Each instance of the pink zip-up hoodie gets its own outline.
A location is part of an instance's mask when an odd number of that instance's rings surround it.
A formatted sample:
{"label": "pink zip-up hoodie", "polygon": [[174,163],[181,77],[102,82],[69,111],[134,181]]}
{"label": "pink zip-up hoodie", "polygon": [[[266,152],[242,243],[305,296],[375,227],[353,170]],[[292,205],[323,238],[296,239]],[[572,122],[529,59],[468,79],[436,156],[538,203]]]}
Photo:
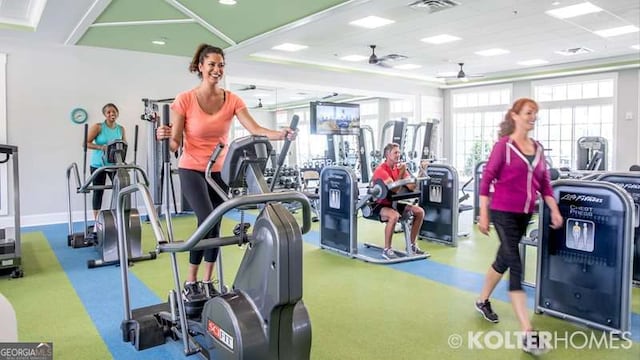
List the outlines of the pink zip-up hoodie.
{"label": "pink zip-up hoodie", "polygon": [[487,163],[484,168],[480,186],[480,196],[490,196],[490,184],[494,185],[494,191],[491,195],[490,206],[491,210],[519,213],[532,213],[536,211],[535,203],[539,192],[543,196],[553,196],[553,191],[550,182],[549,174],[543,152],[543,146],[535,140],[536,151],[534,160],[531,164],[509,136],[504,136],[495,143]]}

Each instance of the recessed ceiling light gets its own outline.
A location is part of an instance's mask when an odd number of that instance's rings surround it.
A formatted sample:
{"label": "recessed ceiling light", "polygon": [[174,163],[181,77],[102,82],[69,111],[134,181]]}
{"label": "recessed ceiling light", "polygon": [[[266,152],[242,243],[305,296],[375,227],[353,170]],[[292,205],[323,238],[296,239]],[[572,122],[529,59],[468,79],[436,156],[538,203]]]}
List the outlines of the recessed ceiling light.
{"label": "recessed ceiling light", "polygon": [[525,66],[532,66],[541,65],[549,63],[547,60],[541,59],[530,59],[532,60],[528,60],[517,62],[517,64]]}
{"label": "recessed ceiling light", "polygon": [[350,22],[349,24],[366,28],[371,29],[376,28],[390,24],[394,23],[396,21],[388,19],[375,16],[369,16],[364,18]]}
{"label": "recessed ceiling light", "polygon": [[636,44],[636,45],[631,46],[631,48],[636,50],[640,50],[640,44]]}
{"label": "recessed ceiling light", "polygon": [[358,61],[362,61],[368,58],[368,57],[360,55],[349,55],[347,56],[341,57],[340,60],[356,62]]}
{"label": "recessed ceiling light", "polygon": [[504,49],[496,48],[491,48],[493,49],[489,49],[475,52],[475,54],[483,56],[494,56],[506,54],[510,53],[510,51]]}
{"label": "recessed ceiling light", "polygon": [[438,35],[421,39],[421,41],[428,43],[435,44],[441,44],[456,41],[461,40],[461,38],[454,36],[446,34],[440,34],[442,35]]}
{"label": "recessed ceiling light", "polygon": [[219,3],[225,5],[235,5],[237,3],[236,0],[219,0]]}
{"label": "recessed ceiling light", "polygon": [[410,70],[419,68],[423,67],[421,65],[413,64],[403,64],[401,65],[397,65],[392,67],[395,69],[406,70]]}
{"label": "recessed ceiling light", "polygon": [[553,6],[557,6],[560,5],[560,1],[554,1],[550,4]]}
{"label": "recessed ceiling light", "polygon": [[629,25],[625,26],[613,28],[594,31],[595,34],[600,36],[603,37],[612,37],[640,31],[640,28],[637,27],[633,25]]}
{"label": "recessed ceiling light", "polygon": [[276,50],[280,50],[284,51],[293,52],[301,50],[306,48],[309,46],[290,43],[284,43],[273,47],[272,49]]}
{"label": "recessed ceiling light", "polygon": [[603,11],[600,7],[594,5],[589,2],[582,3],[555,9],[544,12],[549,15],[560,19],[564,19],[571,18],[583,15]]}
{"label": "recessed ceiling light", "polygon": [[156,45],[164,45],[167,43],[163,40],[153,40],[152,43]]}

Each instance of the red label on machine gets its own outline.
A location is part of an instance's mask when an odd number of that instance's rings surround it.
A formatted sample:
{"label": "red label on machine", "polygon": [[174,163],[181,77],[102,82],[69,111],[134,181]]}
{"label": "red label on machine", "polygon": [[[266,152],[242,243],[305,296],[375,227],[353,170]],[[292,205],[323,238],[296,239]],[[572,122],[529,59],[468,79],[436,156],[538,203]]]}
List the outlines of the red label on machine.
{"label": "red label on machine", "polygon": [[222,329],[216,324],[212,320],[208,319],[207,322],[207,332],[222,343],[226,345],[229,349],[234,350],[234,340],[232,336]]}

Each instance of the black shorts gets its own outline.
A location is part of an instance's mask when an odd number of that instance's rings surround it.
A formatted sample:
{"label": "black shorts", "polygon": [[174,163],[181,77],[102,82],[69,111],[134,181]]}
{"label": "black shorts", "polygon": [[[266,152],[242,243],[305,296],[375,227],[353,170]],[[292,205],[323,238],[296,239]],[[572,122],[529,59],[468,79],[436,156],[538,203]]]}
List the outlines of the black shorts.
{"label": "black shorts", "polygon": [[[383,205],[381,204],[376,204],[372,206],[372,211],[371,216],[367,217],[373,219],[377,219],[381,222],[387,222],[385,221],[381,220],[380,215],[382,208],[387,207],[391,208],[393,207]],[[408,205],[404,203],[398,202],[395,210],[398,211],[401,216],[402,216],[407,206]]]}

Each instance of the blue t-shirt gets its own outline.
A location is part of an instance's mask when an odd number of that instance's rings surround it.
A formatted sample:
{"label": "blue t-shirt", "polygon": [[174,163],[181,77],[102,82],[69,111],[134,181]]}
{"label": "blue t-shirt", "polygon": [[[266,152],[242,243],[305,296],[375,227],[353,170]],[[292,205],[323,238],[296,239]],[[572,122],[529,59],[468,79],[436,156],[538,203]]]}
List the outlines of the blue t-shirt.
{"label": "blue t-shirt", "polygon": [[[101,146],[105,146],[110,142],[114,140],[122,140],[122,127],[118,124],[113,128],[109,128],[105,122],[100,123],[101,129],[100,131],[94,140],[94,144]],[[98,168],[107,165],[113,165],[103,160],[104,151],[94,149],[91,156],[90,167]]]}

